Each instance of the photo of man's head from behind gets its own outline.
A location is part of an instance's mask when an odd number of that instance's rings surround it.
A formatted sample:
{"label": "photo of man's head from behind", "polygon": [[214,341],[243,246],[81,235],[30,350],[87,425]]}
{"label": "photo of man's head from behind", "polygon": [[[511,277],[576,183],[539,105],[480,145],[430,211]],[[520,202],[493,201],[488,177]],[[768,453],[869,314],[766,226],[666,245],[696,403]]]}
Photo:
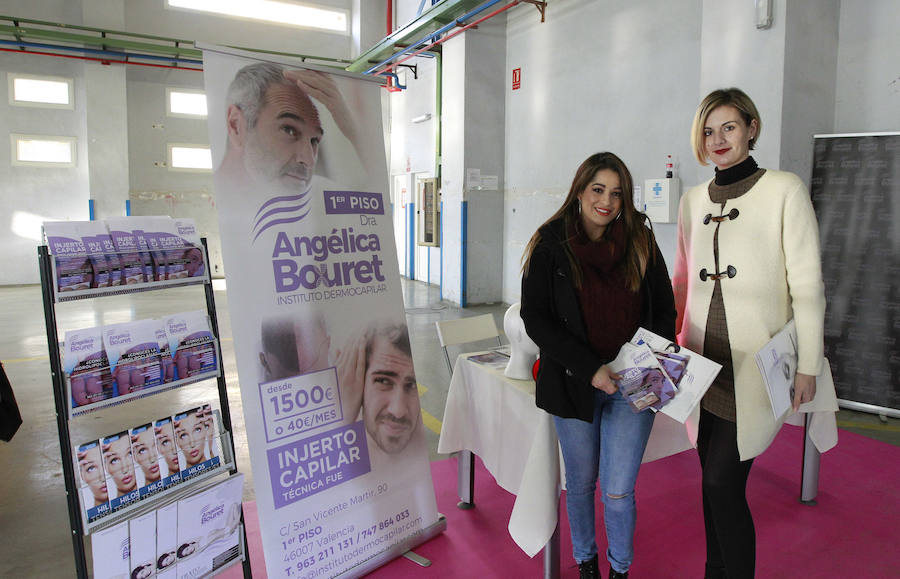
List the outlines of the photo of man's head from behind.
{"label": "photo of man's head from behind", "polygon": [[240,69],[228,88],[226,100],[227,145],[223,161],[217,171],[219,177],[249,181],[284,194],[297,194],[308,191],[318,158],[319,145],[324,133],[317,108],[308,95],[297,84],[285,78],[283,66],[270,63],[255,63]]}
{"label": "photo of man's head from behind", "polygon": [[330,339],[325,323],[324,317],[320,314],[315,314],[306,318],[294,318],[275,317],[264,320],[261,326],[261,350],[259,358],[262,369],[262,379],[267,382],[318,371],[330,367],[329,358]]}
{"label": "photo of man's head from behind", "polygon": [[405,324],[382,324],[371,327],[366,334],[366,365],[363,398],[363,417],[365,427],[371,439],[387,454],[398,454],[407,447],[420,421],[421,412],[408,332]]}

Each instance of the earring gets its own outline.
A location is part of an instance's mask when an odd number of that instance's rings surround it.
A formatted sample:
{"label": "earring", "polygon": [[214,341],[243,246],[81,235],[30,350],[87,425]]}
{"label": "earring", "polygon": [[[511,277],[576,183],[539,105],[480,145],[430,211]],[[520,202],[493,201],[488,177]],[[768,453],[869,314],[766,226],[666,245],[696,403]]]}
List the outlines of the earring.
{"label": "earring", "polygon": [[620,211],[617,215],[615,219],[615,220],[619,220],[621,218],[622,214],[623,211],[621,209]]}
{"label": "earring", "polygon": [[577,213],[580,215],[582,213],[582,209],[581,204],[579,201],[577,204]]}

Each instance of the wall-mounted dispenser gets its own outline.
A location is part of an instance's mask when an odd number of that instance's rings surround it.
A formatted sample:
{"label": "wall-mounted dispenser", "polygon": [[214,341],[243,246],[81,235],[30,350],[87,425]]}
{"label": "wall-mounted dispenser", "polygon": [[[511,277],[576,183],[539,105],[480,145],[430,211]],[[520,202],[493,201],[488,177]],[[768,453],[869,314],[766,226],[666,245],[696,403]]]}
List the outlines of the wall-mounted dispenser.
{"label": "wall-mounted dispenser", "polygon": [[677,222],[680,193],[680,180],[676,178],[646,179],[642,192],[645,212],[653,223],[673,223]]}

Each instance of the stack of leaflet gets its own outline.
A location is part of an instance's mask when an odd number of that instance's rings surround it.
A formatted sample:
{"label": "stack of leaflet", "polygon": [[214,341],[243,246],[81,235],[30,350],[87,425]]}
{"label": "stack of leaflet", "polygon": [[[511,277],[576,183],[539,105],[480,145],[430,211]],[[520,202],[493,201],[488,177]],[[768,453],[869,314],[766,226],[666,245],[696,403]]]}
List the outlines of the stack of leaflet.
{"label": "stack of leaflet", "polygon": [[92,534],[93,574],[94,579],[108,579],[130,577],[156,577],[160,579],[172,579],[184,577],[205,577],[241,558],[241,506],[243,475],[239,474],[201,492]]}
{"label": "stack of leaflet", "polygon": [[119,324],[69,331],[65,333],[63,360],[64,369],[70,383],[72,408],[84,407],[88,405],[217,371],[217,351],[206,311],[199,310],[172,315],[162,319],[140,320]]}
{"label": "stack of leaflet", "polygon": [[81,484],[80,496],[85,519],[89,526],[109,515],[175,486],[222,466],[222,450],[220,426],[215,413],[209,403],[84,443],[74,448]]}
{"label": "stack of leaflet", "polygon": [[639,328],[631,340],[622,346],[616,358],[609,365],[610,369],[622,377],[615,383],[635,413],[649,409],[654,412],[660,411],[683,423],[694,410],[720,370],[721,365],[679,346],[643,328]]}
{"label": "stack of leaflet", "polygon": [[69,293],[93,289],[205,277],[206,271],[200,240],[194,221],[188,218],[174,219],[165,216],[112,218],[104,221],[74,221],[44,222],[43,227],[47,245],[54,260],[56,281],[55,288],[58,293]]}

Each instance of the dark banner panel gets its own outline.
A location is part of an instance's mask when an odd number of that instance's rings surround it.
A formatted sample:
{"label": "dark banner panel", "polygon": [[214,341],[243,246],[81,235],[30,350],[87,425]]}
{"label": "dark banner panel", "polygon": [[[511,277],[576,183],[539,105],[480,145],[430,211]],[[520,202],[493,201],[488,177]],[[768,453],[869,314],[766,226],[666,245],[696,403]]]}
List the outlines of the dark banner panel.
{"label": "dark banner panel", "polygon": [[837,395],[841,399],[895,409],[900,408],[900,231],[900,134],[879,134],[875,135],[830,135],[815,137],[811,192],[821,234],[823,273],[827,303],[825,322],[825,353],[831,363]]}

